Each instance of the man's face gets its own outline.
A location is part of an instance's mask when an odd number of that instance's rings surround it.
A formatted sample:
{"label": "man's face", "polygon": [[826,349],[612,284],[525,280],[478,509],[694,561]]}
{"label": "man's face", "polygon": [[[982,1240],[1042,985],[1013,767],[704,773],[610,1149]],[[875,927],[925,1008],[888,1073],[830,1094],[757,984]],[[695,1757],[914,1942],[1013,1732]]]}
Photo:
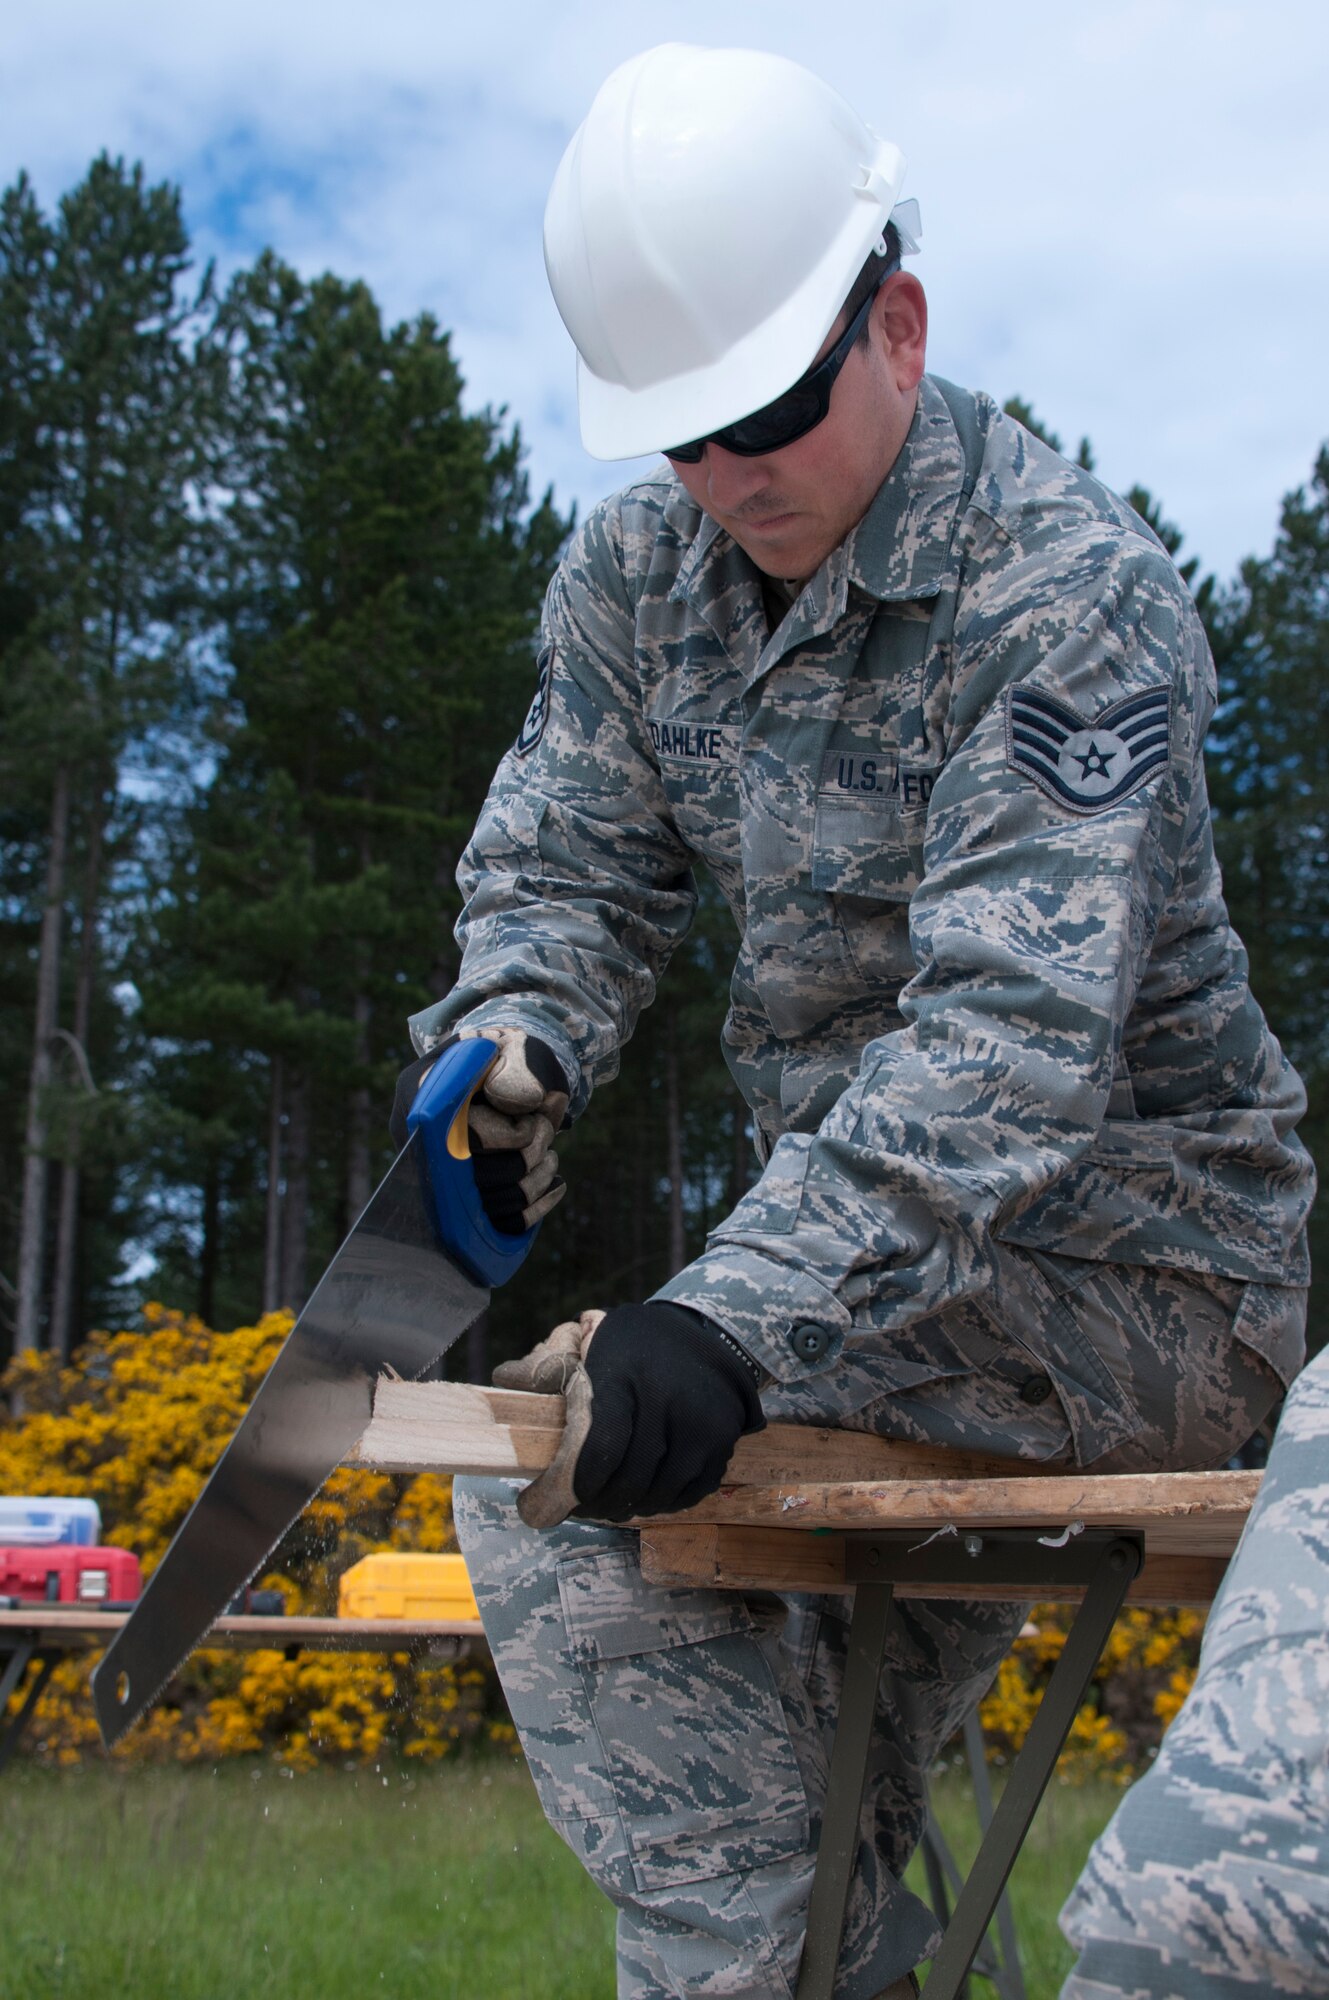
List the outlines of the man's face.
{"label": "man's face", "polygon": [[[877,296],[868,322],[867,339],[856,342],[835,382],[826,419],[801,438],[779,450],[756,457],[741,457],[711,442],[696,465],[674,463],[672,468],[691,497],[733,537],[760,570],[783,579],[806,581],[863,516],[899,454],[912,421],[925,355],[927,316],[922,286],[910,274],[896,273]],[[830,350],[846,323],[842,314],[828,334],[815,360]]]}

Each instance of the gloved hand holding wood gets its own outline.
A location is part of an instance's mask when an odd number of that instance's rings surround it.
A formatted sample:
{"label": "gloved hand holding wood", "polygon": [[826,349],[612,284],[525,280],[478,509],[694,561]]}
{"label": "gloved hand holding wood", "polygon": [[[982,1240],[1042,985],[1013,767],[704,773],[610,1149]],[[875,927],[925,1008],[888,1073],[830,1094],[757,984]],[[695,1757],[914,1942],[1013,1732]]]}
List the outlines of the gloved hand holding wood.
{"label": "gloved hand holding wood", "polygon": [[[498,1044],[499,1055],[469,1107],[468,1126],[476,1185],[485,1211],[495,1228],[518,1236],[549,1213],[566,1192],[552,1140],[566,1118],[569,1101],[568,1079],[558,1058],[543,1041],[518,1029],[500,1026],[459,1030],[458,1040],[481,1036]],[[398,1079],[391,1122],[392,1137],[399,1148],[407,1142],[407,1115],[415,1095],[438,1054],[434,1051],[404,1069]]]}
{"label": "gloved hand holding wood", "polygon": [[567,1409],[563,1439],[555,1460],[519,1495],[518,1511],[528,1526],[548,1529],[573,1513],[600,1521],[671,1512],[691,1506],[718,1489],[738,1437],[765,1427],[759,1396],[761,1370],[734,1339],[697,1313],[666,1302],[656,1301],[585,1313],[559,1327],[522,1360],[501,1364],[493,1376],[498,1387],[564,1395]]}

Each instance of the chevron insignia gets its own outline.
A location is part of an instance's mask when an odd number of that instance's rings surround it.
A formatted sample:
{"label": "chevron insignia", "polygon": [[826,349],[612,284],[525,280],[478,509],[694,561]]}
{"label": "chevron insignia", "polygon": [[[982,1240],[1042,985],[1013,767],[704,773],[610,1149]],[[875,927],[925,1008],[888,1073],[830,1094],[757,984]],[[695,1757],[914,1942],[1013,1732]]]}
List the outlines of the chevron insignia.
{"label": "chevron insignia", "polygon": [[1030,777],[1047,796],[1075,814],[1090,815],[1109,809],[1135,792],[1169,761],[1171,690],[1161,685],[1128,697],[1101,711],[1092,721],[1038,689],[1016,685],[1007,691],[1006,737],[1008,766]]}
{"label": "chevron insignia", "polygon": [[541,741],[548,721],[550,709],[553,648],[546,647],[539,655],[537,688],[514,746],[518,757],[526,757]]}

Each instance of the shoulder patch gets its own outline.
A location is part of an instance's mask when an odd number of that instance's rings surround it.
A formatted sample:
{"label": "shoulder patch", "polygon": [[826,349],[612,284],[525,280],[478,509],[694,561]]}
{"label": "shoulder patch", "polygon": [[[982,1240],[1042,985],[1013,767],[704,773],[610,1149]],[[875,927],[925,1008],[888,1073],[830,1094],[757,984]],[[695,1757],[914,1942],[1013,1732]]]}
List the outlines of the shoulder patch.
{"label": "shoulder patch", "polygon": [[537,688],[515,743],[515,752],[520,757],[525,757],[539,744],[544,733],[550,710],[553,649],[546,646],[539,655]]}
{"label": "shoulder patch", "polygon": [[1073,813],[1090,816],[1114,806],[1143,786],[1168,761],[1170,744],[1171,690],[1161,685],[1116,702],[1090,719],[1038,689],[1022,685],[1006,690],[1006,738],[1008,767],[1030,777],[1047,796]]}

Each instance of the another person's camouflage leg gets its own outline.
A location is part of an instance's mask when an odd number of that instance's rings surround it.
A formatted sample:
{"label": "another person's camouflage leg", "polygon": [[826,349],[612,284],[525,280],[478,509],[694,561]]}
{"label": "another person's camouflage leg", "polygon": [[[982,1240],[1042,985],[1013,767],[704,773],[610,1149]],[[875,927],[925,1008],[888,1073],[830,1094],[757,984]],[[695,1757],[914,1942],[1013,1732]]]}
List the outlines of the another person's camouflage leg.
{"label": "another person's camouflage leg", "polygon": [[1329,1351],[1312,1363],[1290,1392],[1257,1504],[1208,1622],[1197,1681],[1150,1770],[1124,1799],[1062,1912],[1062,1928],[1081,1956],[1062,1990],[1062,2000],[1265,2000],[1265,1996],[1329,1994],[1329,1471]]}

